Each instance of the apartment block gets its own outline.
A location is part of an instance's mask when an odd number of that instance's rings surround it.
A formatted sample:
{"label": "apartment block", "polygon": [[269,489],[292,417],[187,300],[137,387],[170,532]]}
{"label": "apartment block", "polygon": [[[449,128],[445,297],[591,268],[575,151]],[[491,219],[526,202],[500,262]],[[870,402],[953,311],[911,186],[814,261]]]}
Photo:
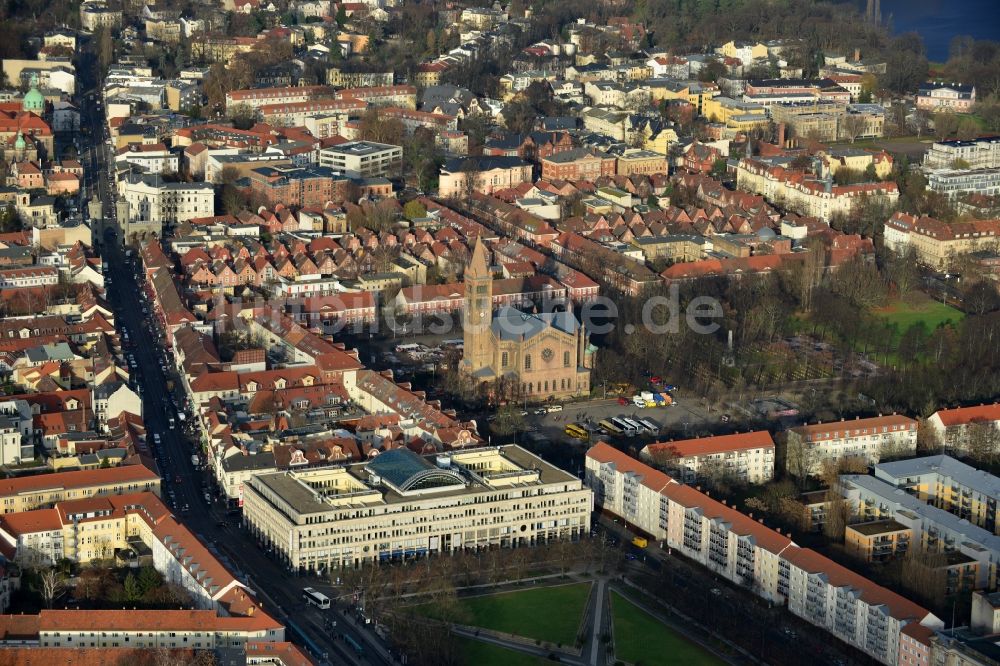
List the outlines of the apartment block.
{"label": "apartment block", "polygon": [[[958,256],[994,248],[1000,235],[1000,220],[971,220],[948,223],[926,216],[917,216],[897,211],[884,225],[884,242],[886,247],[900,254],[913,250],[919,262],[937,269],[947,269]],[[960,410],[940,410],[949,418],[959,418]],[[945,431],[932,416],[930,423],[943,435]],[[950,432],[957,433],[962,428],[955,428]]]}
{"label": "apartment block", "polygon": [[929,189],[947,197],[953,199],[969,194],[978,194],[986,196],[995,196],[1000,194],[1000,167],[990,169],[943,169],[930,171],[927,176]]}
{"label": "apartment block", "polygon": [[87,498],[92,496],[143,492],[151,492],[158,495],[160,491],[160,477],[142,465],[127,465],[101,469],[43,474],[0,480],[0,514],[17,513],[52,506],[58,502]]}
{"label": "apartment block", "polygon": [[[344,125],[349,119],[359,117],[367,107],[366,103],[360,100],[348,98],[349,99],[319,99],[297,102],[268,103],[259,107],[257,111],[264,122],[273,125],[285,127],[305,126],[309,127],[310,120],[333,118],[336,123],[336,129],[325,134],[317,134],[317,136],[330,136],[341,134]],[[321,124],[326,125],[333,121],[324,120]]]}
{"label": "apartment block", "polygon": [[294,86],[232,90],[226,93],[226,110],[230,111],[237,106],[246,106],[255,111],[266,105],[298,103],[314,100],[325,99],[331,99],[335,97],[335,91],[333,87],[322,85],[314,85],[310,86]]}
{"label": "apartment block", "polygon": [[927,425],[932,428],[942,440],[946,448],[956,451],[963,451],[967,449],[967,445],[969,429],[978,425],[1000,428],[1000,402],[992,404],[939,410],[928,418]]}
{"label": "apartment block", "polygon": [[366,463],[252,476],[244,487],[244,520],[250,532],[267,545],[273,546],[284,564],[295,571],[310,571],[440,553],[449,553],[466,548],[526,546],[588,533],[594,496],[580,480],[515,445],[510,446],[467,449],[434,456],[421,456],[406,448],[390,449]]}
{"label": "apartment block", "polygon": [[118,190],[122,200],[127,206],[127,222],[131,224],[146,223],[156,226],[176,224],[194,218],[214,215],[215,193],[212,183],[180,182],[165,181],[159,174],[130,174],[118,182]]}
{"label": "apartment block", "polygon": [[120,168],[126,165],[134,166],[148,173],[174,173],[178,172],[179,159],[177,154],[172,152],[162,143],[156,144],[131,144],[117,151],[114,159],[116,166]]}
{"label": "apartment block", "polygon": [[773,603],[786,604],[789,611],[885,664],[910,664],[911,657],[930,661],[930,630],[943,628],[943,622],[924,608],[809,549],[799,547],[791,539],[731,507],[727,506],[602,442],[588,450],[585,462],[585,482],[593,491],[598,507],[623,519],[630,527],[659,541],[723,577],[749,589]]}
{"label": "apartment block", "polygon": [[1000,562],[1000,537],[942,509],[926,503],[886,482],[869,475],[841,475],[840,492],[862,520],[893,519],[913,530],[913,546],[932,553],[959,554],[974,560],[977,568],[975,588],[995,590],[997,581],[997,567]]}
{"label": "apartment block", "polygon": [[850,214],[854,206],[865,197],[873,197],[893,205],[899,198],[898,186],[893,182],[871,182],[839,186],[833,184],[832,179],[821,179],[809,176],[800,171],[792,170],[764,159],[744,158],[738,162],[736,170],[738,187],[742,190],[765,196],[771,201],[780,202],[789,209],[803,215],[814,216],[828,222],[836,214]]}
{"label": "apartment block", "polygon": [[835,461],[849,457],[863,458],[870,464],[878,463],[883,455],[912,455],[916,453],[917,423],[914,419],[899,415],[890,415],[871,418],[806,425],[792,428],[787,431],[789,452],[786,458],[786,466],[789,472],[795,474],[805,472],[811,475],[819,473],[825,460]]}
{"label": "apartment block", "polygon": [[874,469],[874,476],[913,495],[920,500],[931,504],[996,534],[1000,534],[1000,524],[997,519],[997,504],[1000,499],[1000,478],[975,468],[947,455],[938,455],[878,464]]}
{"label": "apartment block", "polygon": [[762,483],[772,480],[774,476],[774,463],[775,445],[768,431],[752,432],[650,444],[641,449],[640,457],[644,460],[662,465],[676,473],[678,478],[687,483],[701,477],[720,475],[751,483]]}
{"label": "apartment block", "polygon": [[398,146],[367,141],[351,141],[319,150],[319,166],[330,168],[350,178],[392,177],[398,175],[402,160],[402,148]]}
{"label": "apartment block", "polygon": [[956,140],[935,142],[924,156],[923,166],[930,169],[940,169],[955,168],[956,163],[961,164],[963,168],[976,169],[985,169],[1000,168],[1000,136],[989,136],[970,140]]}
{"label": "apartment block", "polygon": [[889,560],[897,556],[902,556],[909,550],[909,546],[913,536],[912,529],[894,520],[888,519],[853,524],[846,527],[845,534],[845,542],[847,550],[868,562]]}
{"label": "apartment block", "polygon": [[336,92],[337,99],[355,99],[377,107],[393,107],[414,110],[416,106],[416,87],[409,85],[388,85],[382,86],[347,88]]}

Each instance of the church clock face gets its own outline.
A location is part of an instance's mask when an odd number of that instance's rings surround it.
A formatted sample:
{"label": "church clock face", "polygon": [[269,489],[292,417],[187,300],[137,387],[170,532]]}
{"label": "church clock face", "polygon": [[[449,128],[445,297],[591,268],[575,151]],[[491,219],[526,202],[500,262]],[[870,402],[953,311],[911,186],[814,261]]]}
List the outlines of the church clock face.
{"label": "church clock face", "polygon": [[549,348],[545,348],[542,352],[542,359],[547,362],[551,361],[554,356],[553,350]]}

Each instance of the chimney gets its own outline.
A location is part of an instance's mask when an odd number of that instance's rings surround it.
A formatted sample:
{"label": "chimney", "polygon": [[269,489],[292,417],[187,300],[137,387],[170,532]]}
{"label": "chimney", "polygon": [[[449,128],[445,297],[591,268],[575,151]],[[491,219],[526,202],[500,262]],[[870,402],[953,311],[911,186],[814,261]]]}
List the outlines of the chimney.
{"label": "chimney", "polygon": [[777,143],[779,148],[784,149],[785,145],[786,127],[784,122],[778,123],[777,132]]}
{"label": "chimney", "polygon": [[860,48],[856,48],[854,52],[854,62],[858,62],[861,60],[860,53]]}

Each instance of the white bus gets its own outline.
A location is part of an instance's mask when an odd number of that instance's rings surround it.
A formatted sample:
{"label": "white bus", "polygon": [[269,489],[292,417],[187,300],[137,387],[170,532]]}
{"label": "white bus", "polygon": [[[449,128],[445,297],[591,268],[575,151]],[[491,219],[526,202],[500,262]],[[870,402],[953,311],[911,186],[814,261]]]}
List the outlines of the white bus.
{"label": "white bus", "polygon": [[659,434],[659,427],[657,426],[651,421],[647,419],[639,419],[639,423],[645,427],[650,434]]}
{"label": "white bus", "polygon": [[330,599],[325,595],[311,588],[303,588],[303,597],[307,603],[314,605],[321,609],[330,609]]}
{"label": "white bus", "polygon": [[637,420],[631,417],[622,417],[622,420],[633,428],[637,434],[645,432],[646,428]]}
{"label": "white bus", "polygon": [[614,417],[610,421],[626,434],[626,436],[634,436],[638,433],[634,427],[622,417]]}

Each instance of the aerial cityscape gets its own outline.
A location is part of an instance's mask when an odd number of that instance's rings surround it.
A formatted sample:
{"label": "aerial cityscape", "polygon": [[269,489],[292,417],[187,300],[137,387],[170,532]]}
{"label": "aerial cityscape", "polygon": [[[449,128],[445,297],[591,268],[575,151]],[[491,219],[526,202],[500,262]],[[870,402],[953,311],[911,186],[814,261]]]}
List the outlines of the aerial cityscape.
{"label": "aerial cityscape", "polygon": [[542,666],[793,665],[1000,666],[1000,28],[995,0],[507,0],[0,0],[0,666]]}

